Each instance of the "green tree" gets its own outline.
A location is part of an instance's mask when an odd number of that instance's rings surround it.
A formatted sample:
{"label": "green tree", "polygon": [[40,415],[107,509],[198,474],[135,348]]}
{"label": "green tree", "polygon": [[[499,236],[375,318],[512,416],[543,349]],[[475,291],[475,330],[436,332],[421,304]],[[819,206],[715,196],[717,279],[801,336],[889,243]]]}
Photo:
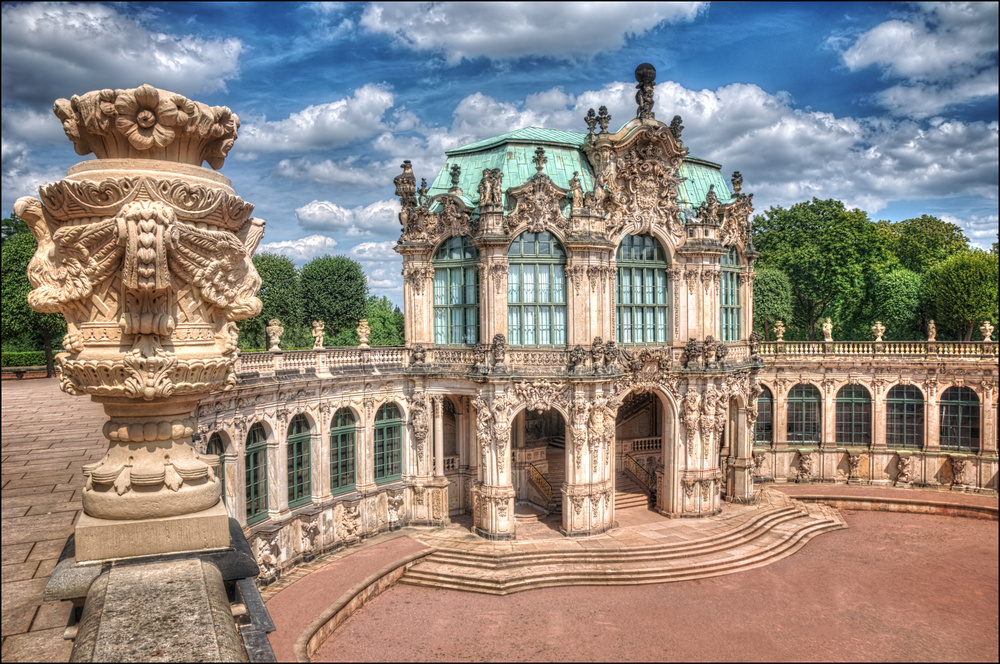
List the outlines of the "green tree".
{"label": "green tree", "polygon": [[32,288],[27,276],[27,266],[38,245],[30,232],[15,232],[2,242],[2,275],[0,281],[2,288],[2,333],[6,347],[9,340],[18,340],[34,350],[41,346],[45,351],[47,374],[51,378],[54,374],[53,351],[53,337],[60,338],[66,331],[66,323],[62,314],[42,314],[34,311],[28,304],[27,297]]}
{"label": "green tree", "polygon": [[919,274],[923,274],[934,265],[943,261],[955,253],[969,249],[969,241],[959,226],[930,215],[923,215],[919,217],[898,222],[879,222],[880,229],[889,242],[890,247],[902,266]]}
{"label": "green tree", "polygon": [[786,274],[777,268],[760,267],[755,270],[756,275],[753,281],[753,302],[754,328],[763,331],[765,340],[770,342],[773,326],[777,320],[790,321],[792,316],[792,294],[790,282]]}
{"label": "green tree", "polygon": [[998,259],[997,255],[977,249],[956,254],[931,268],[924,279],[924,297],[930,316],[935,319],[939,329],[943,329],[959,340],[970,341],[974,332],[985,319],[995,323],[998,319]]}
{"label": "green tree", "polygon": [[302,337],[303,326],[302,298],[299,275],[293,262],[285,256],[269,253],[261,253],[254,255],[252,260],[263,282],[257,296],[262,300],[263,306],[260,314],[256,317],[239,322],[240,331],[238,345],[243,350],[268,348],[265,329],[271,319],[279,319],[286,331],[282,338],[282,346],[287,348],[300,347],[305,344],[312,346],[311,338],[307,343],[297,337]]}
{"label": "green tree", "polygon": [[[787,208],[774,207],[754,219],[754,243],[761,254],[760,266],[781,269],[791,281],[794,326],[811,340],[816,338],[817,322],[835,312],[834,300],[839,297],[845,305],[859,300],[864,288],[866,266],[886,263],[885,243],[880,240],[874,224],[870,223],[866,213],[857,209],[847,211],[842,202],[834,200],[814,200]],[[836,327],[842,327],[842,321],[837,321]]]}
{"label": "green tree", "polygon": [[370,327],[369,344],[373,346],[399,346],[404,344],[404,317],[399,308],[394,306],[387,297],[370,296],[367,305],[366,318]]}
{"label": "green tree", "polygon": [[922,280],[920,275],[906,268],[899,267],[876,277],[871,294],[872,305],[868,318],[873,323],[880,320],[887,328],[884,338],[888,340],[914,340],[922,338],[924,328],[922,312]]}
{"label": "green tree", "polygon": [[332,339],[336,339],[345,330],[355,331],[360,319],[364,316],[368,292],[367,281],[360,265],[355,261],[345,256],[324,256],[315,259],[304,265],[299,276],[303,295],[303,308],[306,321],[323,321]]}
{"label": "green tree", "polygon": [[0,221],[0,236],[3,242],[14,235],[21,233],[30,233],[28,228],[26,222],[13,213],[7,218]]}

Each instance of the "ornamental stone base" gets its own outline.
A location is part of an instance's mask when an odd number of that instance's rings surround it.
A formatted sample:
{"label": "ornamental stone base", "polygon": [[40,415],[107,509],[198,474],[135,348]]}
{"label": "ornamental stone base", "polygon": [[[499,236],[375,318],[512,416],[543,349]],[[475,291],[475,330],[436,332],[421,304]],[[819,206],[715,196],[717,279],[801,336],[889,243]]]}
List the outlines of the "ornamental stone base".
{"label": "ornamental stone base", "polygon": [[610,482],[603,482],[590,485],[566,485],[562,490],[563,501],[562,524],[561,532],[567,536],[588,536],[600,534],[614,527],[614,494]]}
{"label": "ornamental stone base", "polygon": [[515,494],[512,487],[499,487],[481,484],[473,488],[473,514],[475,533],[484,538],[492,540],[509,540],[515,538],[516,530],[514,511]]}

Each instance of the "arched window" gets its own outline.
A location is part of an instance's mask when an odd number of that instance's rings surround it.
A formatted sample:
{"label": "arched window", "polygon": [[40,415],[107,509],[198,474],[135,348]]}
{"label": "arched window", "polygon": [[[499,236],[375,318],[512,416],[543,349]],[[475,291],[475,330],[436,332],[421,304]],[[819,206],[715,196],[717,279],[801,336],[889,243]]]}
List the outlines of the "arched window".
{"label": "arched window", "polygon": [[650,235],[633,236],[628,234],[623,239],[616,253],[617,273],[616,286],[617,342],[623,344],[662,344],[668,342],[669,317],[666,254],[658,241]]}
{"label": "arched window", "polygon": [[246,441],[245,465],[246,521],[248,525],[266,518],[268,509],[267,488],[267,438],[265,430],[262,424],[257,422],[249,430]]}
{"label": "arched window", "polygon": [[888,447],[921,449],[923,443],[924,417],[924,402],[922,393],[916,387],[909,385],[896,385],[889,391],[886,401],[886,416],[887,420],[886,431],[886,443]]}
{"label": "arched window", "polygon": [[478,280],[477,265],[478,251],[470,242],[468,237],[453,237],[442,243],[433,258],[434,280],[434,339],[436,345],[471,345],[479,342]]}
{"label": "arched window", "polygon": [[206,449],[207,454],[219,456],[219,464],[217,474],[220,484],[222,500],[226,502],[225,469],[224,446],[220,433],[214,432],[209,440]]}
{"label": "arched window", "polygon": [[376,414],[374,428],[374,478],[377,484],[401,478],[402,417],[398,406],[393,403],[387,403],[380,407]]}
{"label": "arched window", "polygon": [[942,449],[977,452],[980,446],[980,403],[974,391],[968,387],[949,387],[942,395],[940,402],[940,437],[939,444]]}
{"label": "arched window", "polygon": [[754,445],[759,446],[771,447],[773,443],[773,397],[771,391],[766,387],[761,385],[762,392],[757,399],[757,418],[754,425]]}
{"label": "arched window", "polygon": [[731,248],[728,253],[720,258],[721,273],[720,292],[720,325],[721,340],[725,342],[732,342],[741,340],[741,327],[740,323],[741,305],[741,282],[739,257],[735,248]]}
{"label": "arched window", "polygon": [[836,442],[841,445],[869,447],[871,443],[871,395],[865,387],[858,385],[846,385],[838,393],[836,399]]}
{"label": "arched window", "polygon": [[288,499],[289,507],[296,507],[310,502],[310,445],[311,433],[307,418],[301,414],[294,417],[289,425],[286,450],[287,454],[288,480]]}
{"label": "arched window", "polygon": [[787,439],[789,444],[800,443],[819,443],[821,438],[820,414],[821,404],[821,395],[815,386],[807,384],[799,384],[791,389],[787,401]]}
{"label": "arched window", "polygon": [[330,440],[331,460],[331,492],[338,493],[353,489],[356,483],[355,466],[356,432],[356,422],[352,411],[348,408],[341,408],[335,413],[331,422]]}
{"label": "arched window", "polygon": [[514,239],[508,250],[509,267],[508,278],[508,340],[511,345],[524,346],[557,346],[566,344],[566,307],[567,299],[565,277],[566,254],[562,246],[552,234],[547,232],[536,233],[526,232]]}

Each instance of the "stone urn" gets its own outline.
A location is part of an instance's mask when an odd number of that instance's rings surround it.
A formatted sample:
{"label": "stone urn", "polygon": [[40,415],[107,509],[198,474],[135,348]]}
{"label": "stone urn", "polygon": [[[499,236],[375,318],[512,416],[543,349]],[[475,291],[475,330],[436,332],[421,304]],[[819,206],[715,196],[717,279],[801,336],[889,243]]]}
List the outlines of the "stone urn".
{"label": "stone urn", "polygon": [[54,110],[79,155],[97,155],[70,168],[65,179],[39,187],[39,198],[20,198],[14,212],[26,221],[39,244],[27,270],[33,289],[27,299],[36,311],[62,313],[68,321],[63,353],[57,354],[63,392],[88,396],[102,404],[109,419],[102,429],[110,444],[104,459],[84,466],[83,512],[76,530],[76,558],[81,561],[229,545],[227,517],[221,499],[217,456],[197,453],[190,439],[196,428],[193,412],[200,398],[236,385],[237,321],[257,315],[262,305],[255,294],[262,283],[250,259],[263,233],[264,221],[252,217],[253,206],[235,195],[228,179],[200,164],[220,168],[237,135],[240,120],[226,107],[212,107],[146,84],[136,89],[95,91],[54,102]]}

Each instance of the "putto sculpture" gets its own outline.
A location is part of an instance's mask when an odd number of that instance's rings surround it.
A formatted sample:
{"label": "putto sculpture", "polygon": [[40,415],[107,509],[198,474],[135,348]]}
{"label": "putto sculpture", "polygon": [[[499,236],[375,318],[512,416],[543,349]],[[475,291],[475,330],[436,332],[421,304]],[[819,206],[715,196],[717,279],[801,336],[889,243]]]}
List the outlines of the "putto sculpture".
{"label": "putto sculpture", "polygon": [[322,321],[314,321],[312,324],[312,335],[314,338],[314,349],[319,349],[323,348],[323,340],[325,323]]}
{"label": "putto sculpture", "polygon": [[240,120],[226,107],[211,107],[147,84],[134,89],[95,91],[54,102],[54,111],[79,155],[96,154],[97,158],[69,168],[66,179],[39,187],[39,198],[20,198],[14,212],[26,221],[39,244],[27,275],[35,289],[27,297],[37,311],[63,314],[68,322],[64,351],[56,357],[61,369],[61,388],[69,394],[87,394],[103,405],[109,418],[103,429],[111,444],[104,459],[84,466],[83,514],[76,528],[76,559],[82,561],[173,551],[179,546],[194,549],[229,546],[228,517],[221,501],[217,456],[198,454],[190,441],[196,427],[192,413],[202,396],[235,386],[236,321],[258,315],[262,304],[255,295],[262,282],[249,258],[263,234],[264,221],[252,217],[253,206],[236,196],[227,179],[201,166],[204,161],[218,170],[236,139]]}

